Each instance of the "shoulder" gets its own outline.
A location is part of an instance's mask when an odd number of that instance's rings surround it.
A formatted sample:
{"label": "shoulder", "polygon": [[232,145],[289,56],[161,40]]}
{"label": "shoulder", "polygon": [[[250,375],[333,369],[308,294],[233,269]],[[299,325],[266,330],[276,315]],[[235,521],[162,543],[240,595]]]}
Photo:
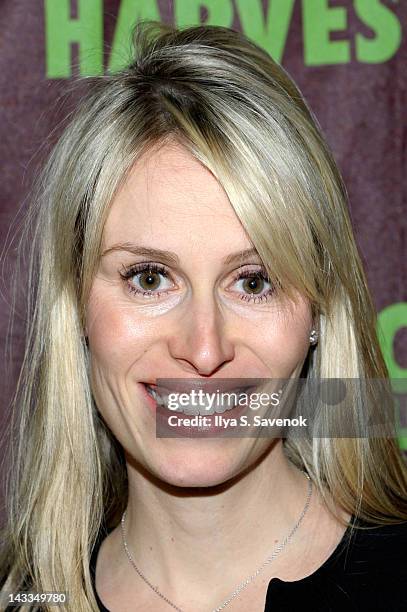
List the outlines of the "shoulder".
{"label": "shoulder", "polygon": [[305,610],[316,612],[371,612],[401,612],[407,610],[407,522],[382,525],[372,525],[360,520],[356,529],[349,526],[336,550],[317,571],[301,580],[293,582],[285,582],[278,580],[272,580],[269,585],[266,610],[275,610],[284,609],[283,604],[289,609],[301,604]]}
{"label": "shoulder", "polygon": [[407,522],[382,525],[373,525],[361,520],[357,521],[358,527],[353,529],[349,526],[340,544],[335,552],[325,565],[321,568],[322,574],[340,579],[349,584],[357,581],[359,586],[370,584],[373,588],[378,577],[383,590],[388,587],[407,581]]}
{"label": "shoulder", "polygon": [[96,539],[92,547],[90,557],[90,567],[91,577],[94,578],[97,560],[98,555],[101,545],[103,541],[109,534],[113,529],[107,527],[104,521],[100,526]]}
{"label": "shoulder", "polygon": [[360,522],[362,529],[355,529],[352,533],[348,530],[341,549],[334,559],[325,576],[332,586],[333,591],[341,590],[344,601],[348,601],[349,610],[371,610],[391,612],[399,612],[407,610],[407,522],[375,526]]}
{"label": "shoulder", "polygon": [[376,567],[386,571],[397,568],[402,571],[407,571],[407,521],[401,523],[397,523],[384,525],[371,525],[360,521],[360,528],[352,530],[347,529],[347,536],[344,540],[341,552],[343,556],[348,557],[349,563],[356,562],[359,566],[362,562],[368,564],[372,569]]}
{"label": "shoulder", "polygon": [[102,524],[97,535],[97,537],[91,551],[89,568],[90,572],[91,582],[93,589],[94,594],[98,607],[101,612],[110,612],[104,605],[100,598],[96,589],[96,567],[98,559],[98,556],[102,543],[107,536],[113,531],[114,527],[107,527],[105,523]]}

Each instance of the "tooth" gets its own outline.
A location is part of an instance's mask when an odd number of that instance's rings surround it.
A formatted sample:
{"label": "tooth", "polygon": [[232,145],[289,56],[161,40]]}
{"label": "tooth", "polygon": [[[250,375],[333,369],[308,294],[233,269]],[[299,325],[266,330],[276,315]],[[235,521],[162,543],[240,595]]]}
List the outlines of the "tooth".
{"label": "tooth", "polygon": [[184,406],[181,411],[185,413],[183,414],[190,415],[194,415],[198,414],[198,407],[191,405],[187,406]]}
{"label": "tooth", "polygon": [[[184,407],[179,406],[175,409],[171,409],[171,412],[183,413],[187,415],[213,415],[214,413],[221,414],[236,407],[236,405],[230,405],[228,400],[225,398],[224,405],[219,397],[219,403],[213,402],[210,408],[209,397],[203,396],[206,397],[198,406],[189,405]],[[158,405],[166,407],[169,411],[168,404],[168,393],[159,393],[151,387],[147,386],[147,389],[150,394],[156,401]],[[240,397],[241,390],[237,389],[235,392],[238,398]]]}
{"label": "tooth", "polygon": [[147,385],[147,390],[148,392],[153,398],[157,403],[159,405],[164,405],[164,400],[152,387],[148,386]]}
{"label": "tooth", "polygon": [[203,415],[210,415],[214,414],[214,407],[212,406],[211,408],[203,406],[201,406],[200,409],[200,414]]}
{"label": "tooth", "polygon": [[198,407],[198,414],[202,415],[203,416],[209,415],[213,414],[213,410],[207,408],[203,406],[199,406],[201,407]]}
{"label": "tooth", "polygon": [[213,406],[214,412],[218,413],[222,413],[226,411],[227,409],[227,407],[222,405],[222,403],[218,404],[214,404],[214,408]]}
{"label": "tooth", "polygon": [[158,394],[157,394],[159,405],[167,407],[168,405],[168,403],[167,398],[164,397]]}

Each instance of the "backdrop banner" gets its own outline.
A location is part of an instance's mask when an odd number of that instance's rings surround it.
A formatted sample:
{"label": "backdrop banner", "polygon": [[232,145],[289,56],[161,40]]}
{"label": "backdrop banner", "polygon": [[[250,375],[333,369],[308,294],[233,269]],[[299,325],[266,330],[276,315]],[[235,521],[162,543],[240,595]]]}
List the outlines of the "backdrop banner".
{"label": "backdrop banner", "polygon": [[[9,329],[10,303],[10,279],[16,256],[14,234],[19,230],[19,221],[30,201],[33,180],[61,130],[61,124],[68,112],[65,94],[76,76],[99,75],[114,71],[125,65],[129,57],[129,37],[132,26],[140,19],[156,19],[182,27],[202,23],[232,27],[241,31],[268,51],[294,78],[316,116],[337,160],[349,193],[351,218],[378,314],[380,338],[391,378],[407,382],[406,209],[405,205],[406,141],[407,136],[405,119],[407,75],[405,62],[407,3],[402,0],[37,0],[2,0],[0,8],[0,67],[1,115],[0,159],[1,167],[0,198],[2,261],[0,315],[0,337],[4,363],[0,397],[0,422],[4,431],[21,361],[25,318],[20,306],[13,330]],[[399,444],[407,451],[407,409],[399,407]],[[24,282],[19,290],[24,294]]]}

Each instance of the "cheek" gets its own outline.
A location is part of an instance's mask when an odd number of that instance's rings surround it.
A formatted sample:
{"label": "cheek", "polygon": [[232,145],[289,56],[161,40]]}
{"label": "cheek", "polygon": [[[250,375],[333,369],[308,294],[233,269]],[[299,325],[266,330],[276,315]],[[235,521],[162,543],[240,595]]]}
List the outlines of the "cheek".
{"label": "cheek", "polygon": [[259,337],[259,349],[262,355],[262,359],[272,373],[274,377],[289,377],[295,368],[305,360],[309,349],[309,333],[312,323],[312,318],[311,311],[307,304],[303,302],[291,311],[287,310],[265,321],[261,326]]}
{"label": "cheek", "polygon": [[93,360],[105,369],[123,372],[142,356],[147,349],[153,338],[156,331],[152,322],[136,316],[134,309],[128,303],[119,301],[101,291],[96,288],[91,293],[86,313],[88,339]]}

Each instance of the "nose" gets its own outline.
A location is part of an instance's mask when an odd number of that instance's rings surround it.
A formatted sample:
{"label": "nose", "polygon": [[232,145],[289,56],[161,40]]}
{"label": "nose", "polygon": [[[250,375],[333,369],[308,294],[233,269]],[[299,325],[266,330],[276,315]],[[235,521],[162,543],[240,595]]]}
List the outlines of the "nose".
{"label": "nose", "polygon": [[212,375],[234,359],[235,349],[232,339],[228,336],[226,322],[215,301],[205,300],[205,303],[196,304],[190,304],[188,312],[183,314],[172,334],[168,343],[170,355],[179,362],[179,363],[186,372],[207,376]]}

